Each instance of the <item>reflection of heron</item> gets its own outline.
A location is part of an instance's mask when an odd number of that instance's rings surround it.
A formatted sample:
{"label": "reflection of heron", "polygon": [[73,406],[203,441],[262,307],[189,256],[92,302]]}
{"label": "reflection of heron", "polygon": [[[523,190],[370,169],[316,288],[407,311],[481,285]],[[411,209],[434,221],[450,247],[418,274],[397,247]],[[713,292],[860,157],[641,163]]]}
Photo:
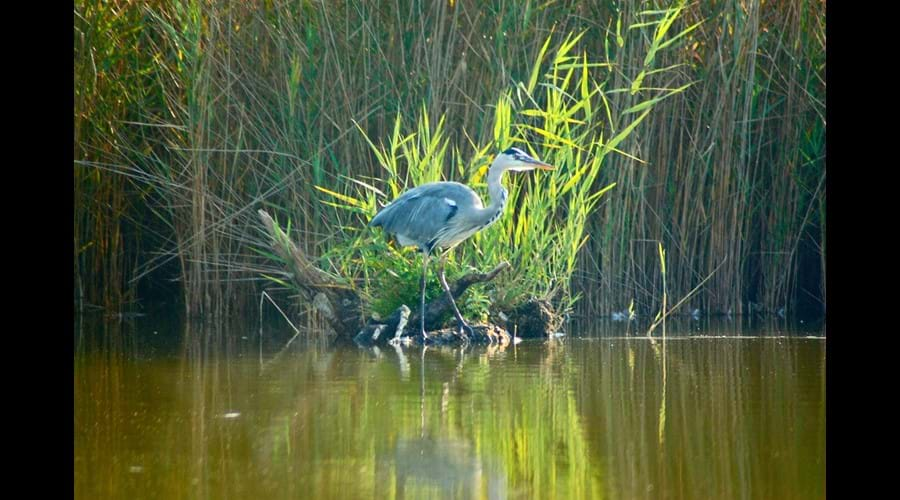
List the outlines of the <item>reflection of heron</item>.
{"label": "reflection of heron", "polygon": [[[498,461],[491,459],[485,460],[468,440],[443,436],[433,437],[426,433],[425,418],[425,352],[427,348],[423,347],[421,354],[420,403],[420,432],[418,437],[401,437],[397,439],[392,458],[381,463],[381,467],[392,466],[396,479],[396,498],[403,498],[407,496],[422,497],[427,490],[436,490],[442,493],[442,497],[462,492],[464,497],[473,498],[481,497],[482,486],[486,485],[488,499],[508,498],[506,471]],[[461,372],[462,357],[456,371]],[[448,385],[444,383],[446,396]]]}
{"label": "reflection of heron", "polygon": [[470,236],[494,223],[502,213],[507,201],[508,193],[501,183],[502,174],[506,171],[529,171],[537,168],[547,170],[554,169],[548,164],[537,160],[518,148],[510,148],[497,155],[488,172],[488,184],[491,203],[486,209],[477,194],[466,185],[455,182],[438,182],[428,183],[409,190],[379,211],[369,224],[373,227],[380,226],[403,246],[417,246],[423,253],[423,272],[421,286],[421,332],[423,339],[427,339],[425,328],[425,290],[428,260],[433,250],[438,247],[445,250],[440,259],[440,282],[449,298],[462,335],[464,330],[470,334],[474,331],[465,321],[454,301],[444,274],[444,265],[449,251]]}
{"label": "reflection of heron", "polygon": [[422,438],[418,439],[399,439],[395,449],[395,461],[397,497],[425,495],[423,490],[437,490],[444,494],[463,493],[464,497],[480,498],[481,488],[487,486],[487,497],[491,499],[507,498],[508,483],[506,475],[501,466],[494,464],[485,464],[479,459],[473,446],[464,440],[443,438]]}

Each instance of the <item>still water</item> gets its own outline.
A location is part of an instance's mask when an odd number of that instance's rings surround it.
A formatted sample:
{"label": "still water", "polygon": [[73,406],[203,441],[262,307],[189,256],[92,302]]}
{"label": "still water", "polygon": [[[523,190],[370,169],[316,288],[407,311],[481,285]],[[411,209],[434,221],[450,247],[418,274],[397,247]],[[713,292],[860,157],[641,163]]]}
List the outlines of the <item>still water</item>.
{"label": "still water", "polygon": [[258,325],[239,327],[150,324],[137,320],[130,322],[80,322],[76,327],[74,371],[75,498],[621,498],[812,499],[825,497],[825,341],[820,334],[769,332],[761,336],[731,329],[669,334],[665,342],[617,335],[600,329],[551,341],[528,341],[506,348],[358,348],[302,338],[280,351],[292,334],[265,329],[261,348]]}

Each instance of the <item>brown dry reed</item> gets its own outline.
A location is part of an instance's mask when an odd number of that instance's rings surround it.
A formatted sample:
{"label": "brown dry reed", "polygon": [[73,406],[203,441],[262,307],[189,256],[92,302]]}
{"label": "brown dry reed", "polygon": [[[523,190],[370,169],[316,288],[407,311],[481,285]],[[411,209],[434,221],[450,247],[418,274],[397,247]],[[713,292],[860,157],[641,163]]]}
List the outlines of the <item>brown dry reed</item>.
{"label": "brown dry reed", "polygon": [[[312,256],[325,255],[360,227],[360,215],[327,204],[335,199],[314,186],[356,196],[360,187],[349,179],[383,183],[384,170],[367,139],[387,144],[399,115],[412,124],[421,116],[432,130],[441,123],[447,143],[445,178],[471,177],[473,146],[491,145],[497,99],[529,79],[546,40],[554,53],[571,35],[582,34],[573,51],[610,66],[596,69],[607,89],[634,89],[603,94],[611,129],[624,127],[623,111],[648,101],[647,93],[666,98],[652,103],[652,112],[606,158],[592,189],[615,185],[591,212],[570,283],[579,315],[607,314],[634,306],[640,316],[658,312],[662,301],[658,244],[667,249],[666,287],[670,302],[679,300],[717,269],[683,309],[709,312],[792,311],[805,302],[824,310],[825,256],[825,2],[702,1],[686,3],[621,1],[517,2],[440,1],[248,2],[202,1],[152,2],[82,0],[75,4],[75,166],[74,255],[77,304],[113,310],[127,309],[142,284],[175,280],[188,314],[251,313],[264,286],[281,271],[267,253],[255,212],[262,207],[291,224],[291,234]],[[672,20],[672,43],[664,47],[653,36],[667,8],[683,7]],[[541,154],[541,136],[527,137]]]}

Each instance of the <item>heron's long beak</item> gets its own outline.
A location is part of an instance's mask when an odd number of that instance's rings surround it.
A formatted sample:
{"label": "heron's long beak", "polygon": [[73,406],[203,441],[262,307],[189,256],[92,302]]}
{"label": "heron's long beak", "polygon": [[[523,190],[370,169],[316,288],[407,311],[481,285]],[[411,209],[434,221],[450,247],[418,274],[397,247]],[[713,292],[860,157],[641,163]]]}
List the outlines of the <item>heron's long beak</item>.
{"label": "heron's long beak", "polygon": [[553,170],[556,168],[551,165],[535,159],[530,159],[526,162],[533,168],[544,170]]}
{"label": "heron's long beak", "polygon": [[529,156],[523,155],[517,155],[515,158],[515,166],[509,167],[509,170],[518,172],[529,171],[536,169],[547,170],[555,170],[554,166]]}

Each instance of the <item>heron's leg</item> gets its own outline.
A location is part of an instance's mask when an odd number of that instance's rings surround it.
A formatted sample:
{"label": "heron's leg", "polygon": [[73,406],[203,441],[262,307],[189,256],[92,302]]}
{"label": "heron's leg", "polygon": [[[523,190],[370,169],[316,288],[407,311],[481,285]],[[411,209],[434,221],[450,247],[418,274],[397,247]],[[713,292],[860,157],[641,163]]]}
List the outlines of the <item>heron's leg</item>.
{"label": "heron's leg", "polygon": [[425,329],[425,296],[427,280],[427,267],[429,256],[429,252],[423,252],[423,271],[421,283],[421,311],[420,318],[421,334],[423,338],[423,342],[429,338]]}
{"label": "heron's leg", "polygon": [[464,331],[470,336],[474,335],[474,331],[470,325],[463,318],[455,302],[445,276],[445,263],[450,251],[450,249],[442,254],[440,261],[439,277],[441,284],[449,299],[459,326],[461,332]]}

